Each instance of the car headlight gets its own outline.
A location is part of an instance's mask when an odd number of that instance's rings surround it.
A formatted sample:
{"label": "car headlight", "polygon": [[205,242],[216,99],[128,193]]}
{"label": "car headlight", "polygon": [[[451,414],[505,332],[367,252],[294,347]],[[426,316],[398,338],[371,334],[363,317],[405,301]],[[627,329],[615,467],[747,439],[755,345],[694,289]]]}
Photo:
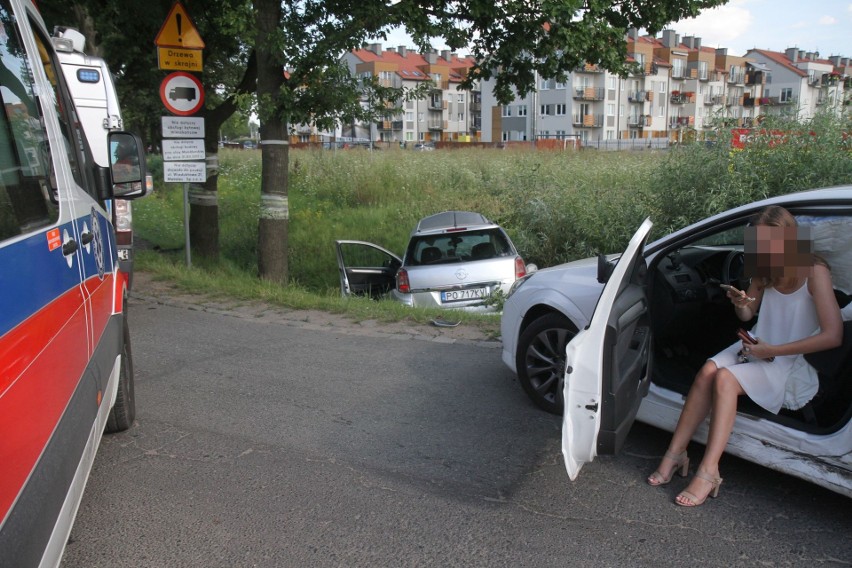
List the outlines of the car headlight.
{"label": "car headlight", "polygon": [[530,273],[516,280],[515,281],[510,288],[506,298],[507,299],[511,297],[534,273]]}

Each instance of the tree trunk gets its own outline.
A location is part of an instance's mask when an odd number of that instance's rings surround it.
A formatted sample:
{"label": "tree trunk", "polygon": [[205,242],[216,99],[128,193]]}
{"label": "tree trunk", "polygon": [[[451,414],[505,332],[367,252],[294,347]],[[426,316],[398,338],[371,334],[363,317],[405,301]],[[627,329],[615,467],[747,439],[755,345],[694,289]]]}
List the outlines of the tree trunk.
{"label": "tree trunk", "polygon": [[201,113],[205,120],[205,142],[206,170],[207,178],[205,184],[193,183],[189,185],[189,193],[190,215],[189,227],[191,248],[193,256],[198,256],[210,261],[217,261],[219,257],[218,191],[218,142],[216,134],[222,121],[218,122],[205,111]]}
{"label": "tree trunk", "polygon": [[261,207],[259,223],[259,238],[258,267],[261,278],[284,284],[288,282],[288,228],[289,222],[288,195],[288,164],[289,154],[287,121],[278,103],[280,91],[284,83],[284,71],[281,64],[281,54],[276,51],[278,26],[282,15],[282,8],[279,0],[254,0],[257,36],[255,52],[257,56],[258,71],[257,76],[257,91],[260,104],[262,163],[261,192]]}

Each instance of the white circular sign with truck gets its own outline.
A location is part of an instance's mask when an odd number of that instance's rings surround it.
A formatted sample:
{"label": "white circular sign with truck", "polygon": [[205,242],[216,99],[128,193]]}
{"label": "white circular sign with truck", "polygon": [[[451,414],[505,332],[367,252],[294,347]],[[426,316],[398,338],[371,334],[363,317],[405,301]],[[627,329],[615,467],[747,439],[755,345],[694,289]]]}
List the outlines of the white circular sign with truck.
{"label": "white circular sign with truck", "polygon": [[193,115],[201,109],[204,101],[204,91],[200,80],[193,75],[185,72],[175,72],[168,75],[162,82],[160,88],[160,97],[167,110],[172,113],[181,116]]}

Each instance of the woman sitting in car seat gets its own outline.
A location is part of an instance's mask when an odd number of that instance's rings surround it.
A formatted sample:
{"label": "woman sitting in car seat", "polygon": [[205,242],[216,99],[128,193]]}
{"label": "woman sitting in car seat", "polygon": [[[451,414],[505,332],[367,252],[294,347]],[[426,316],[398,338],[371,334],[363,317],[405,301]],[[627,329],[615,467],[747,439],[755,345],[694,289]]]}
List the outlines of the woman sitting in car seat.
{"label": "woman sitting in car seat", "polygon": [[710,414],[709,431],[704,455],[690,484],[675,499],[680,506],[702,505],[708,496],[717,497],[722,480],[719,473],[719,461],[730,437],[737,411],[737,398],[744,394],[769,412],[776,413],[783,407],[800,408],[815,394],[818,386],[816,373],[803,359],[803,355],[836,347],[842,342],[842,322],[827,263],[812,253],[812,242],[800,235],[795,218],[784,208],[771,206],[758,213],[746,229],[746,271],[753,278],[747,291],[729,289],[727,294],[734,306],[737,317],[746,323],[760,312],[752,337],[742,331],[742,339],[708,360],[699,371],[689,392],[670,444],[656,471],[646,480],[652,487],[668,484],[676,471],[685,478],[689,464],[686,449],[697,428]]}

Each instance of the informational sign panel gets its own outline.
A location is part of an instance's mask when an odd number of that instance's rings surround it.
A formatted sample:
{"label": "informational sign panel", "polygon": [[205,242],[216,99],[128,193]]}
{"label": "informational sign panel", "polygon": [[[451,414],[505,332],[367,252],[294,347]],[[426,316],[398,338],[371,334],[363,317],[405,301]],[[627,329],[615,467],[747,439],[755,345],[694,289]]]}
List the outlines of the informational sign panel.
{"label": "informational sign panel", "polygon": [[160,89],[160,98],[168,111],[180,116],[187,116],[195,114],[202,108],[204,100],[204,89],[199,79],[187,72],[175,72],[170,74],[162,81]]}
{"label": "informational sign panel", "polygon": [[164,161],[204,160],[205,156],[204,139],[163,139],[162,153]]}
{"label": "informational sign panel", "polygon": [[202,50],[165,47],[158,47],[158,68],[164,70],[176,70],[201,72],[203,68]]}
{"label": "informational sign panel", "polygon": [[199,117],[180,117],[164,116],[161,118],[162,126],[162,134],[163,138],[204,138],[205,134],[204,119]]}
{"label": "informational sign panel", "polygon": [[175,162],[163,161],[164,175],[164,182],[171,182],[205,183],[206,179],[206,167],[203,161],[192,162],[174,161]]}

